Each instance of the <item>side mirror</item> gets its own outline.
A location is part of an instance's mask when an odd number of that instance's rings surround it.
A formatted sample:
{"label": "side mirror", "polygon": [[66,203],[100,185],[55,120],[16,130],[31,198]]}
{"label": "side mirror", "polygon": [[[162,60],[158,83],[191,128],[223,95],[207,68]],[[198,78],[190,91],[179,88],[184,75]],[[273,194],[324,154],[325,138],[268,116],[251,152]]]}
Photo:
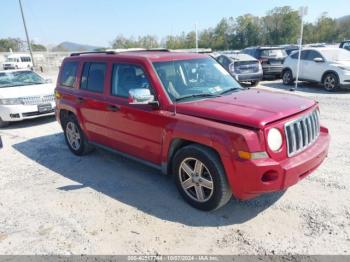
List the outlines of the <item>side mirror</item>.
{"label": "side mirror", "polygon": [[130,89],[129,92],[129,104],[148,104],[154,102],[154,96],[151,94],[149,89],[139,88],[137,89]]}
{"label": "side mirror", "polygon": [[321,63],[319,62],[324,62],[323,58],[319,57],[315,57],[317,58],[314,58],[314,62]]}

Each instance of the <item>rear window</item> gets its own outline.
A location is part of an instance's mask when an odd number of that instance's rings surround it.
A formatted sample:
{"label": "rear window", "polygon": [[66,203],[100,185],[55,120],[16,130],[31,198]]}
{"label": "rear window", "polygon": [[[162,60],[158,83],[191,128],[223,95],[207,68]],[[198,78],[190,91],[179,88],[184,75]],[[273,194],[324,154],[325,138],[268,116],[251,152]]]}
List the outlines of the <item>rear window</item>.
{"label": "rear window", "polygon": [[80,87],[89,91],[100,93],[103,93],[104,87],[104,82],[105,78],[106,68],[107,67],[105,63],[85,63],[81,80],[81,83]]}
{"label": "rear window", "polygon": [[66,62],[63,66],[60,79],[60,84],[67,87],[73,87],[75,82],[78,65],[78,63],[76,62]]}
{"label": "rear window", "polygon": [[265,57],[283,57],[287,56],[287,54],[284,49],[262,49],[260,52],[260,56]]}

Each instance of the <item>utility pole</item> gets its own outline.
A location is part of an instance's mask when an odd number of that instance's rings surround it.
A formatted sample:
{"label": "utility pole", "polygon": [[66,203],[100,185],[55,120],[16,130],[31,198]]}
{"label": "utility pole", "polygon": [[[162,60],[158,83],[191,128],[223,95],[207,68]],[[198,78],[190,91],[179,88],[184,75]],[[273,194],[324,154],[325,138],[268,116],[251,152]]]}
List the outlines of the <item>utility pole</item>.
{"label": "utility pole", "polygon": [[195,42],[196,46],[196,53],[198,53],[198,32],[197,23],[195,23],[195,40],[196,44]]}
{"label": "utility pole", "polygon": [[25,31],[27,42],[28,46],[32,61],[33,65],[33,67],[35,66],[32,50],[30,41],[28,32],[25,19],[22,5],[21,0],[19,0],[19,4],[21,12],[23,23]]}
{"label": "utility pole", "polygon": [[304,20],[304,16],[307,15],[308,9],[308,7],[306,6],[302,7],[300,7],[299,12],[299,14],[301,18],[301,22],[300,37],[298,41],[299,46],[299,50],[298,57],[296,74],[295,87],[290,89],[290,91],[294,91],[298,88],[298,84],[300,67],[301,52],[303,39],[303,34]]}

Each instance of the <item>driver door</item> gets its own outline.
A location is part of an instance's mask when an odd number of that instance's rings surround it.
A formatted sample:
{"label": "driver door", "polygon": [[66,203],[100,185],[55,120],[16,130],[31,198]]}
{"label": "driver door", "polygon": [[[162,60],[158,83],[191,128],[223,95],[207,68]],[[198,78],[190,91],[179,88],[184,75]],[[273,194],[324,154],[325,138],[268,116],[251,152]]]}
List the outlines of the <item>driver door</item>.
{"label": "driver door", "polygon": [[107,98],[108,108],[106,115],[109,129],[108,134],[108,138],[112,147],[117,150],[142,159],[153,163],[159,165],[161,164],[161,149],[164,123],[165,119],[160,112],[160,110],[154,108],[150,105],[146,104],[129,104],[128,97],[128,93],[130,89],[147,88],[154,94],[153,90],[143,68],[139,65],[133,64],[113,64],[110,88],[110,94]]}

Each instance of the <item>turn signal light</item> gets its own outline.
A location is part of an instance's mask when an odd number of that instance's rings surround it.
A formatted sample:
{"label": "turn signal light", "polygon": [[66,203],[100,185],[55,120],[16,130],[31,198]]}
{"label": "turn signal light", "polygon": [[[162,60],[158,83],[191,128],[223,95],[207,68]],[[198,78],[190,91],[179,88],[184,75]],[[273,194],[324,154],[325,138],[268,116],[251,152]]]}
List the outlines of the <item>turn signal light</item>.
{"label": "turn signal light", "polygon": [[267,153],[263,151],[264,152],[252,152],[254,153],[243,151],[239,151],[238,154],[240,158],[247,160],[252,160],[266,158],[268,157]]}
{"label": "turn signal light", "polygon": [[56,99],[61,99],[62,97],[61,93],[60,93],[57,91],[56,90],[54,94]]}

